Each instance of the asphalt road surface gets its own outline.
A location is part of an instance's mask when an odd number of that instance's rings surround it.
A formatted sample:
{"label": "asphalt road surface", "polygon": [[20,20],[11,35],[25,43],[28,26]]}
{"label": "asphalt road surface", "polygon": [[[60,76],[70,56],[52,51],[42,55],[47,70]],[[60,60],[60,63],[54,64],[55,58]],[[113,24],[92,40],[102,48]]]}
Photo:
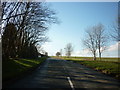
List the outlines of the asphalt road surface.
{"label": "asphalt road surface", "polygon": [[100,72],[95,71],[82,65],[75,63],[74,63],[70,61],[55,59],[50,58],[46,60],[44,64],[35,70],[32,74],[25,77],[21,80],[18,81],[10,86],[9,88],[45,88],[55,88],[62,89],[66,88],[73,90],[82,88],[83,89],[89,90],[98,89],[111,89],[117,90],[119,87],[119,83],[114,79],[110,77],[100,73]]}

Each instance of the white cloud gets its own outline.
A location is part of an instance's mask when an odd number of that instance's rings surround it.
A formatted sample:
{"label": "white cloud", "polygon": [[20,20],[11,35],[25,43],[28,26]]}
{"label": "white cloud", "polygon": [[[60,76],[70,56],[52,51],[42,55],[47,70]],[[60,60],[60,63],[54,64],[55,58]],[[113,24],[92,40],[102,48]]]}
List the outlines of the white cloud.
{"label": "white cloud", "polygon": [[119,57],[118,53],[120,50],[120,48],[118,48],[120,44],[120,42],[116,42],[115,44],[108,46],[105,52],[104,51],[102,55],[104,56],[102,57],[107,57],[105,56],[110,57]]}
{"label": "white cloud", "polygon": [[79,55],[82,53],[80,51],[76,51],[74,54]]}
{"label": "white cloud", "polygon": [[107,48],[107,51],[111,51],[109,52],[114,51],[118,51],[118,45],[120,45],[120,42],[116,42],[118,43],[112,45]]}
{"label": "white cloud", "polygon": [[73,56],[91,56],[91,52],[87,49],[84,49],[84,50],[74,52],[72,55]]}
{"label": "white cloud", "polygon": [[84,49],[82,53],[85,54],[90,54],[91,53],[89,49]]}

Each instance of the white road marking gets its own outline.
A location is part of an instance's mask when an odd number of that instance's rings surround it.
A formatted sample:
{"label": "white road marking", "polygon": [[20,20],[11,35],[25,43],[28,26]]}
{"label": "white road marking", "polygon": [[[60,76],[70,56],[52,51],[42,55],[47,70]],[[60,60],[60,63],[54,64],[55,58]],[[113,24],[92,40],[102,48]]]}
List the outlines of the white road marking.
{"label": "white road marking", "polygon": [[72,90],[76,90],[75,89],[71,80],[70,77],[67,77],[69,83],[72,89]]}

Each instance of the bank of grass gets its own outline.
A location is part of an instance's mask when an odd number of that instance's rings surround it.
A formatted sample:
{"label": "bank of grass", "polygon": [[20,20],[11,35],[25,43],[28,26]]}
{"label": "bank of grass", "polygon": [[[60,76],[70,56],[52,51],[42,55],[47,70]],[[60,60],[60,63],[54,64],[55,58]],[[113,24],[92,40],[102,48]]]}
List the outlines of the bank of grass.
{"label": "bank of grass", "polygon": [[97,60],[95,61],[92,60],[92,57],[76,57],[78,58],[74,57],[69,58],[63,57],[62,58],[58,57],[61,59],[67,60],[71,60],[75,62],[76,63],[78,63],[86,66],[95,70],[99,71],[103,73],[111,76],[115,78],[120,80],[120,61],[119,60],[120,58],[102,58],[101,62],[97,57]]}
{"label": "bank of grass", "polygon": [[119,69],[120,63],[115,62],[101,61],[76,61],[74,62],[79,63],[86,66],[94,69],[99,71],[103,73],[114,77],[118,79],[120,79],[120,70]]}
{"label": "bank of grass", "polygon": [[18,60],[12,59],[5,61],[2,62],[2,80],[4,81],[8,81],[13,79],[18,78],[21,76],[23,76],[27,73],[32,71],[33,70],[47,59],[46,57],[42,57],[44,58],[32,59],[16,59]]}
{"label": "bank of grass", "polygon": [[[62,59],[60,58],[68,60],[70,59],[71,60],[91,60],[89,61],[93,60],[93,57],[71,57],[69,58],[65,56],[60,57],[52,56],[52,58],[58,58]],[[120,62],[120,58],[110,57],[102,57],[101,61],[107,61],[116,62]],[[95,59],[98,61],[100,61],[98,57]]]}

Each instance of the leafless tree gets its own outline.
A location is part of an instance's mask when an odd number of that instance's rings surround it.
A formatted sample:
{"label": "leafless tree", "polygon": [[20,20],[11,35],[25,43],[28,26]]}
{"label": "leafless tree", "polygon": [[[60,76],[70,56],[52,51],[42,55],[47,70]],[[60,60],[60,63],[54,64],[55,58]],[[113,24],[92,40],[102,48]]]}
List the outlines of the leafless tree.
{"label": "leafless tree", "polygon": [[96,60],[97,50],[98,50],[100,61],[101,59],[101,53],[106,49],[107,37],[104,32],[104,30],[105,30],[103,25],[102,24],[98,24],[98,25],[91,27],[86,30],[87,36],[87,37],[84,41],[84,45],[92,52],[94,57],[93,60]]}
{"label": "leafless tree", "polygon": [[66,56],[69,57],[70,57],[73,51],[73,47],[71,43],[68,43],[65,48]]}
{"label": "leafless tree", "polygon": [[[3,44],[5,44],[6,44],[5,39],[6,41],[8,37],[6,37],[7,34],[3,33],[5,32],[5,28],[8,32],[9,27],[7,30],[6,28],[7,26],[12,23],[16,29],[16,36],[15,49],[17,56],[22,57],[28,54],[27,52],[33,52],[34,49],[35,53],[37,51],[36,48],[37,48],[36,45],[46,42],[48,38],[47,38],[45,34],[48,29],[49,24],[54,23],[56,23],[56,19],[55,12],[48,7],[48,6],[41,2],[3,2],[2,5],[2,26],[4,26],[2,30],[1,29],[2,37],[4,37],[4,40],[2,40]],[[13,37],[9,37],[9,39],[13,39],[11,38]],[[8,45],[7,43],[7,46],[3,45],[5,46],[5,49]],[[12,36],[14,34],[10,35]],[[12,45],[11,42],[10,45]],[[8,50],[7,52],[9,52]],[[30,56],[29,54],[28,56]],[[31,56],[33,56],[32,54]],[[33,49],[30,49],[31,48]]]}
{"label": "leafless tree", "polygon": [[97,40],[97,45],[99,56],[100,61],[101,59],[101,55],[104,50],[106,50],[107,40],[108,36],[105,34],[105,30],[103,25],[101,24],[99,24],[94,27],[95,31],[95,35],[97,36],[95,36]]}
{"label": "leafless tree", "polygon": [[114,41],[115,41],[119,42],[120,40],[120,15],[112,27],[112,31],[111,29],[112,33],[110,34]]}
{"label": "leafless tree", "polygon": [[94,27],[90,27],[92,28],[88,28],[86,31],[86,35],[87,33],[86,37],[87,37],[83,42],[83,43],[92,53],[94,57],[93,60],[96,60],[96,56],[97,46],[97,40],[95,31]]}

